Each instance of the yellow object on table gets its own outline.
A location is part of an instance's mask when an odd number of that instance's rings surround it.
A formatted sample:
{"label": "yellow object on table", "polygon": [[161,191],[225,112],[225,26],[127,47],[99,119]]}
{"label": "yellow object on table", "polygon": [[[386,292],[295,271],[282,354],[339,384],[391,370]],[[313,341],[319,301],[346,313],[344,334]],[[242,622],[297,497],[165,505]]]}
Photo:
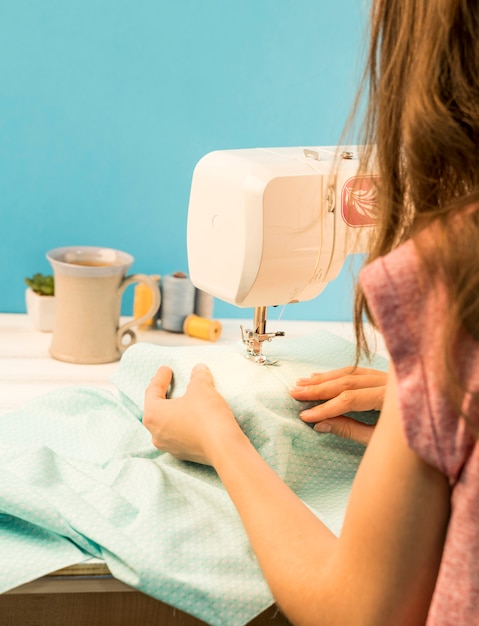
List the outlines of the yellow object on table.
{"label": "yellow object on table", "polygon": [[[151,307],[153,302],[153,295],[151,289],[144,284],[140,283],[135,287],[134,296],[133,315],[134,319],[138,319],[144,315]],[[157,324],[157,315],[139,325],[140,328],[145,330],[149,329],[156,328]],[[159,274],[149,276],[159,284],[161,278]]]}
{"label": "yellow object on table", "polygon": [[217,320],[213,320],[193,314],[186,317],[183,327],[184,333],[189,336],[212,341],[216,341],[220,337],[222,329],[221,323]]}

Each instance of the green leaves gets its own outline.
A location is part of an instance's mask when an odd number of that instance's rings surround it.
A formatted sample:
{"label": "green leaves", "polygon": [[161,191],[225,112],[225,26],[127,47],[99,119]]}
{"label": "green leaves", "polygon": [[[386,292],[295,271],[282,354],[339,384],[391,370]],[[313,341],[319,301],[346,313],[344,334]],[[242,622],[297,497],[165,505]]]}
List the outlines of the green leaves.
{"label": "green leaves", "polygon": [[44,275],[40,273],[36,273],[30,278],[25,278],[25,283],[35,292],[41,295],[51,296],[54,295],[54,279],[52,275]]}

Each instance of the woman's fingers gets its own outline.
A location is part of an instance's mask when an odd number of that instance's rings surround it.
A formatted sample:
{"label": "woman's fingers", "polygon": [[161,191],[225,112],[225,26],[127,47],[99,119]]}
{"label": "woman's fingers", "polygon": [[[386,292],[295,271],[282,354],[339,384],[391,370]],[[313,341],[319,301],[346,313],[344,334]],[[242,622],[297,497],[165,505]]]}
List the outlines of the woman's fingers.
{"label": "woman's fingers", "polygon": [[193,368],[191,372],[188,388],[193,389],[198,386],[205,385],[215,388],[214,379],[212,373],[208,366],[202,363],[197,363]]}
{"label": "woman's fingers", "polygon": [[325,372],[315,372],[311,374],[311,376],[298,379],[296,383],[299,386],[315,384],[319,384],[349,376],[354,377],[354,376],[367,375],[382,377],[386,376],[386,373],[380,370],[376,370],[371,368],[349,366],[333,370],[329,370]]}
{"label": "woman's fingers", "polygon": [[340,437],[356,441],[365,445],[368,444],[374,430],[374,426],[368,425],[347,417],[338,417],[317,423],[314,427],[315,431],[323,433],[332,433]]}
{"label": "woman's fingers", "polygon": [[384,399],[384,387],[379,387],[351,390],[347,390],[316,406],[305,410],[300,413],[300,417],[306,422],[317,422],[325,419],[342,416],[346,413],[353,412],[375,410],[380,410]]}
{"label": "woman's fingers", "polygon": [[149,385],[146,390],[145,395],[146,395],[162,399],[166,399],[168,389],[171,383],[173,372],[168,366],[160,366],[151,380]]}
{"label": "woman's fingers", "polygon": [[317,378],[309,379],[315,382],[307,384],[296,384],[289,392],[295,399],[305,401],[326,400],[350,391],[355,391],[363,389],[370,389],[384,387],[386,382],[386,375],[383,373],[370,373],[368,374],[347,374],[340,377],[325,381],[316,382]]}

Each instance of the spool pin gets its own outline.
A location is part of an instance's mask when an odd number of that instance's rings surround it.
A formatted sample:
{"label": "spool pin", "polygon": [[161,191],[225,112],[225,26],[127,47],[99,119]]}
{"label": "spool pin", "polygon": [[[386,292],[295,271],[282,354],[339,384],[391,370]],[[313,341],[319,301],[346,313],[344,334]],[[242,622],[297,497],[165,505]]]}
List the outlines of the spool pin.
{"label": "spool pin", "polygon": [[219,321],[206,318],[193,314],[187,316],[183,325],[183,332],[189,336],[211,341],[215,341],[219,339],[222,329],[221,323]]}

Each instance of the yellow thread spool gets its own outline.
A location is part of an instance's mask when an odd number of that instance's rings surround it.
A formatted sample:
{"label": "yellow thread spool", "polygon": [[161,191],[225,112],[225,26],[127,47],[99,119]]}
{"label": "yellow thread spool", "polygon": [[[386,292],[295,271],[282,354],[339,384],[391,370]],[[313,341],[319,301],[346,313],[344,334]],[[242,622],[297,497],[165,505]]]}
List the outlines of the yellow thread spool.
{"label": "yellow thread spool", "polygon": [[215,341],[220,337],[222,329],[221,322],[192,314],[187,316],[183,325],[183,332],[189,336],[211,341]]}
{"label": "yellow thread spool", "polygon": [[[144,315],[151,307],[153,302],[153,295],[150,287],[140,282],[134,289],[134,294],[133,315],[134,319],[138,319]],[[149,329],[156,328],[157,320],[156,316],[139,325],[140,329]],[[150,277],[158,283],[160,282],[160,275],[151,275]]]}

